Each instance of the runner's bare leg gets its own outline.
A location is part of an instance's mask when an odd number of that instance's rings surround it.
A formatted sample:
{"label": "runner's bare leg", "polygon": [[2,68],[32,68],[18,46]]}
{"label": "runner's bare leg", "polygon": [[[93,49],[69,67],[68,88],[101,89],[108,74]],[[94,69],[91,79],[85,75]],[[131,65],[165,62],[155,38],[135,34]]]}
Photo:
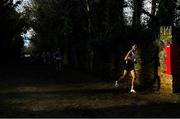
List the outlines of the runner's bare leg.
{"label": "runner's bare leg", "polygon": [[131,90],[134,90],[134,86],[136,78],[136,74],[135,70],[133,70],[130,72],[132,77],[131,86]]}

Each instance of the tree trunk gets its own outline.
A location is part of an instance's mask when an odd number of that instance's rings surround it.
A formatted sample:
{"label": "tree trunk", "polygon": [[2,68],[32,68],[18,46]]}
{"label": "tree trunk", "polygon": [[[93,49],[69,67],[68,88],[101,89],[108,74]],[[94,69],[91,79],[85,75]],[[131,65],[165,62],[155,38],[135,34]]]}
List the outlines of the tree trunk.
{"label": "tree trunk", "polygon": [[133,28],[137,29],[136,30],[140,29],[141,23],[141,15],[143,3],[143,0],[133,0],[134,6],[133,19]]}
{"label": "tree trunk", "polygon": [[172,0],[174,1],[170,0],[160,0],[158,10],[157,16],[159,20],[159,22],[161,26],[169,26],[173,25],[175,17],[175,12],[176,4],[177,0]]}
{"label": "tree trunk", "polygon": [[152,0],[151,13],[151,15],[155,16],[156,10],[156,6],[157,0]]}

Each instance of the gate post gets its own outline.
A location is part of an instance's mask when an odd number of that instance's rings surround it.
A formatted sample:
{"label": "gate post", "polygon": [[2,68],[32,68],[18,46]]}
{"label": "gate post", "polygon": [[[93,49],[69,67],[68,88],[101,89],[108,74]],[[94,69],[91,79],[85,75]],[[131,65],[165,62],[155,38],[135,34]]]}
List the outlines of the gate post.
{"label": "gate post", "polygon": [[173,93],[173,82],[172,69],[172,65],[171,67],[172,63],[172,27],[170,26],[161,26],[160,29],[160,37],[159,35],[160,43],[159,41],[160,49],[159,55],[160,63],[159,73],[160,79],[160,93]]}

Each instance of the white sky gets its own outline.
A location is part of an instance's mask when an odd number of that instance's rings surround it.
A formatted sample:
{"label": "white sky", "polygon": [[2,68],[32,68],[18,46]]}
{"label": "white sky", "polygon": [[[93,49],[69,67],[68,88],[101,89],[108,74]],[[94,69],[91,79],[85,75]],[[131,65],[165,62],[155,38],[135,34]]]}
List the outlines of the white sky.
{"label": "white sky", "polygon": [[[34,33],[34,30],[33,29],[29,29],[26,34],[22,34],[21,36],[23,37],[24,41],[24,46],[27,47],[30,45],[30,40],[28,39],[32,39],[31,38]],[[22,12],[23,10],[23,6],[26,6],[30,0],[13,0],[13,3],[16,3],[16,1],[22,1],[22,4],[21,4],[16,8],[17,12]]]}
{"label": "white sky", "polygon": [[22,5],[21,3],[16,9],[18,12],[22,12],[23,10],[23,6],[27,6],[30,1],[31,0],[13,0],[13,3],[16,3],[18,1],[22,1]]}
{"label": "white sky", "polygon": [[[124,8],[124,12],[125,14],[126,20],[128,23],[126,24],[131,25],[132,24],[133,10],[131,5],[130,7],[130,3],[129,6]],[[143,5],[144,3],[143,9],[144,9],[149,12],[151,11],[151,1],[153,0],[144,0],[144,1]],[[143,24],[146,24],[146,21],[143,19],[148,19],[149,17],[147,15],[143,14],[141,16],[141,20]],[[128,3],[132,2],[134,0],[126,0],[124,1]]]}
{"label": "white sky", "polygon": [[24,41],[24,46],[27,47],[30,45],[30,40],[33,35],[35,35],[35,33],[33,29],[32,28],[28,30],[27,33],[24,34],[24,32],[21,36],[23,37]]}

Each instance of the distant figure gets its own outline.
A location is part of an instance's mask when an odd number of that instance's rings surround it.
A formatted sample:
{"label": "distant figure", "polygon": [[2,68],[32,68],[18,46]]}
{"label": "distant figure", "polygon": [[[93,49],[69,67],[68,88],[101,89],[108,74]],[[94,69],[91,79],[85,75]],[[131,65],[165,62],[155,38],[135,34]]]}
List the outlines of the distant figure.
{"label": "distant figure", "polygon": [[43,61],[44,64],[48,63],[47,62],[46,56],[46,52],[43,52],[41,55],[41,57]]}
{"label": "distant figure", "polygon": [[93,70],[93,65],[94,53],[92,49],[88,49],[88,59],[89,71],[92,72]]}
{"label": "distant figure", "polygon": [[62,55],[59,47],[55,52],[54,55],[56,68],[59,72],[60,71],[62,70]]}
{"label": "distant figure", "polygon": [[134,83],[136,79],[136,73],[134,68],[134,64],[138,62],[135,61],[137,61],[136,56],[137,45],[135,43],[132,47],[132,48],[126,55],[124,59],[125,61],[125,66],[123,75],[119,77],[120,78],[116,81],[115,82],[115,87],[118,87],[119,86],[118,81],[122,81],[120,80],[125,79],[129,72],[130,74],[131,72],[132,79],[131,84],[131,88],[130,93],[136,93],[136,91],[134,89]]}
{"label": "distant figure", "polygon": [[50,65],[51,63],[51,57],[52,59],[51,52],[49,51],[47,51],[46,56],[47,63]]}
{"label": "distant figure", "polygon": [[31,61],[34,61],[35,59],[35,53],[31,51],[30,53],[31,57]]}

